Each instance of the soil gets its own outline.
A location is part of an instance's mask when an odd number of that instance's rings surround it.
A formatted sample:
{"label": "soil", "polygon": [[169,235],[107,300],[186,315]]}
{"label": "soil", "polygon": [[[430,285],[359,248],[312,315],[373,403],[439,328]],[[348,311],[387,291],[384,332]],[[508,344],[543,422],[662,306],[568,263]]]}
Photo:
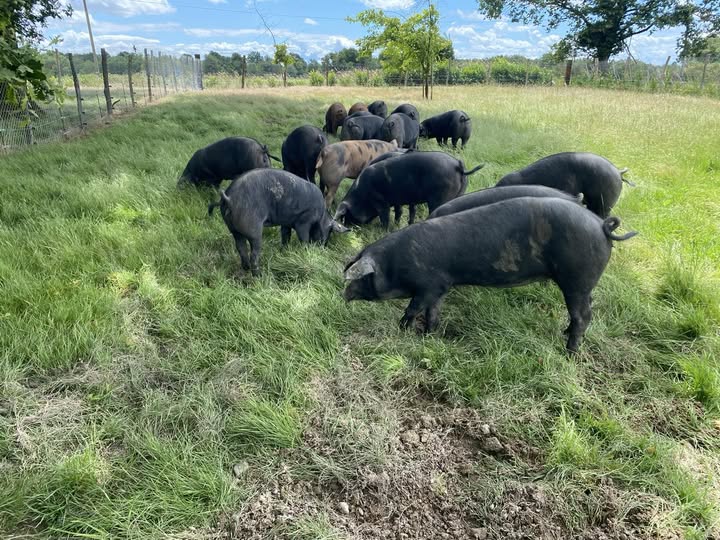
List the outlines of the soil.
{"label": "soil", "polygon": [[[454,408],[415,397],[397,409],[396,431],[387,442],[385,459],[380,464],[363,466],[347,479],[299,476],[290,471],[302,470],[309,451],[332,460],[333,440],[324,435],[322,414],[313,417],[298,448],[281,456],[286,464],[267,490],[260,492],[238,511],[223,518],[215,531],[215,538],[250,540],[272,538],[313,538],[297,533],[303,520],[326,522],[341,538],[364,539],[566,539],[571,538],[611,540],[650,538],[649,516],[642,510],[627,511],[619,502],[622,495],[609,483],[600,485],[595,493],[566,494],[556,492],[551,483],[544,481],[539,450],[523,442],[506,437],[476,409]],[[342,387],[335,389],[336,404],[346,398]],[[326,404],[333,401],[326,388],[322,399]],[[568,523],[568,516],[579,514],[578,523]]]}

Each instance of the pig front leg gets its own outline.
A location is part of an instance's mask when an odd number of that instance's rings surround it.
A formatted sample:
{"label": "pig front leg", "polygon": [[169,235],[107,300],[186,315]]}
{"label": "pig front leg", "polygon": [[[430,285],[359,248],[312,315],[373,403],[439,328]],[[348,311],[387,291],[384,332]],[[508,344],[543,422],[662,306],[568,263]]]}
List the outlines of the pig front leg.
{"label": "pig front leg", "polygon": [[289,242],[291,237],[292,229],[291,227],[282,226],[281,229],[281,244],[284,248]]}
{"label": "pig front leg", "polygon": [[390,207],[384,207],[379,210],[379,218],[383,229],[387,231],[389,229],[390,219]]}
{"label": "pig front leg", "polygon": [[414,296],[405,311],[403,316],[400,321],[401,328],[406,329],[413,323],[419,314],[424,312],[426,316],[426,323],[424,331],[429,332],[437,328],[439,321],[439,309],[442,301],[447,291],[434,289],[435,290],[423,292]]}
{"label": "pig front leg", "polygon": [[416,215],[416,207],[414,204],[410,204],[409,207],[409,213],[408,224],[412,225],[415,221]]}
{"label": "pig front leg", "polygon": [[303,243],[310,243],[310,235],[311,223],[300,223],[293,225],[299,240]]}

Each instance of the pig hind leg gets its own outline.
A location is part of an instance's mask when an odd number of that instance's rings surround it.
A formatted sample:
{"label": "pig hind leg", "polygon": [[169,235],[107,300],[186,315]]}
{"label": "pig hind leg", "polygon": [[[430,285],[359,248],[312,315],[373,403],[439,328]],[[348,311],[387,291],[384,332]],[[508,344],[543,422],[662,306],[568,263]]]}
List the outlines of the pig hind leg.
{"label": "pig hind leg", "polygon": [[585,332],[591,321],[592,316],[591,305],[591,293],[587,292],[563,291],[564,296],[570,319],[570,323],[564,334],[568,335],[567,350],[571,353],[576,352]]}
{"label": "pig hind leg", "polygon": [[246,237],[238,233],[232,232],[235,242],[236,248],[240,256],[242,268],[245,270],[250,270],[250,261],[248,253],[247,241]]}
{"label": "pig hind leg", "polygon": [[402,215],[403,211],[402,209],[402,205],[396,205],[394,208],[395,223],[397,226],[400,222]]}
{"label": "pig hind leg", "polygon": [[409,214],[408,223],[412,225],[415,221],[416,215],[416,207],[414,204],[410,204],[409,207]]}

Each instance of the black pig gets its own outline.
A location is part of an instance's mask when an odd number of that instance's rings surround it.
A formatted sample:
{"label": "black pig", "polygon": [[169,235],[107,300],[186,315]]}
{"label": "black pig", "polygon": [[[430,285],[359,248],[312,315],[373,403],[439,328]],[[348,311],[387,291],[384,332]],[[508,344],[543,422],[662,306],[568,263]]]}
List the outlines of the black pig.
{"label": "black pig", "polygon": [[402,156],[386,159],[366,168],[355,181],[338,207],[334,219],[342,219],[346,224],[366,224],[376,217],[380,217],[381,224],[386,230],[389,226],[389,212],[391,207],[395,207],[395,222],[400,220],[402,205],[409,205],[409,222],[413,224],[415,217],[415,205],[426,202],[430,213],[442,204],[463,194],[467,186],[467,176],[481,169],[483,164],[469,171],[464,171],[464,162],[442,152],[410,152]]}
{"label": "black pig", "polygon": [[387,115],[387,106],[385,102],[381,100],[378,100],[371,103],[368,107],[368,111],[371,113],[384,119]]}
{"label": "black pig", "polygon": [[[288,244],[293,228],[302,243],[317,242],[326,244],[332,231],[346,233],[347,229],[332,219],[326,210],[323,195],[316,185],[285,171],[277,169],[252,170],[236,180],[224,191],[220,192],[221,198],[219,202],[209,205],[208,211],[211,215],[214,207],[219,206],[224,220],[233,237],[240,256],[243,269],[252,271],[253,275],[260,275],[258,262],[261,252],[263,227],[280,225],[282,246]],[[251,251],[248,257],[247,241],[250,245]]]}
{"label": "black pig", "polygon": [[471,120],[468,114],[459,110],[453,110],[442,114],[434,116],[425,120],[420,123],[420,137],[427,138],[435,138],[438,144],[446,145],[449,138],[452,140],[453,147],[456,147],[458,139],[462,141],[462,147],[464,148],[471,135],[472,127]]}
{"label": "black pig", "polygon": [[543,185],[561,190],[574,195],[583,194],[583,201],[589,210],[601,217],[606,217],[619,198],[623,182],[632,184],[622,177],[627,169],[619,170],[608,160],[595,154],[580,152],[567,152],[547,156],[518,171],[507,174],[495,185],[500,186],[507,186],[525,184]]}
{"label": "black pig", "polygon": [[340,137],[341,141],[352,140],[362,140],[379,139],[381,130],[384,120],[379,117],[365,112],[361,114],[355,112],[356,116],[349,117],[343,122]]}
{"label": "black pig", "polygon": [[196,151],[187,164],[178,181],[178,187],[185,183],[199,185],[203,184],[218,187],[223,180],[233,180],[244,173],[253,169],[271,167],[270,158],[280,161],[280,159],[270,155],[267,146],[261,144],[254,139],[243,137],[230,137],[220,140]]}
{"label": "black pig", "polygon": [[429,219],[459,212],[473,208],[490,204],[511,198],[524,197],[555,197],[580,204],[579,196],[574,196],[564,192],[544,186],[520,186],[493,187],[466,194],[450,201],[437,208],[428,218]]}
{"label": "black pig", "polygon": [[396,140],[400,148],[407,148],[412,149],[416,148],[419,134],[419,126],[418,122],[412,119],[407,115],[403,113],[394,113],[386,118],[381,128],[381,138],[386,141]]}
{"label": "black pig", "polygon": [[284,171],[285,170],[314,183],[315,179],[315,165],[318,157],[321,151],[328,143],[327,139],[320,129],[310,125],[306,125],[297,128],[290,133],[283,143],[281,150]]}
{"label": "black pig", "polygon": [[414,105],[405,103],[407,104],[402,104],[397,107],[393,110],[391,114],[398,113],[404,113],[417,122],[419,122],[420,115],[417,109]]}
{"label": "black pig", "polygon": [[612,232],[621,224],[618,218],[613,217],[603,220],[580,206],[562,199],[520,197],[422,222],[395,232],[368,246],[349,262],[345,269],[345,279],[349,281],[343,294],[346,300],[382,300],[394,298],[412,298],[400,322],[402,328],[411,325],[419,314],[424,314],[426,331],[432,331],[438,327],[440,304],[451,288],[460,285],[475,285],[493,287],[510,287],[546,279],[553,280],[562,291],[570,317],[567,346],[569,352],[576,352],[591,318],[591,294],[609,261],[613,240],[625,240],[637,234],[632,232],[620,237]]}

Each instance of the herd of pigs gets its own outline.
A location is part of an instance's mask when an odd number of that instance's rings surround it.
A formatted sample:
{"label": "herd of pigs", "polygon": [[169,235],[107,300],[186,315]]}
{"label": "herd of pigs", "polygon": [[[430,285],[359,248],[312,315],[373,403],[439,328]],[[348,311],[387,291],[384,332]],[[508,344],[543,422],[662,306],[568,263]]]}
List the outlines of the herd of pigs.
{"label": "herd of pigs", "polygon": [[[403,103],[388,115],[386,103],[377,100],[368,106],[358,102],[347,111],[340,102],[330,105],[323,128],[305,125],[292,130],[282,145],[283,170],[271,168],[270,159],[282,161],[269,153],[268,148],[252,138],[228,137],[195,152],[177,183],[215,186],[221,199],[207,208],[210,214],[217,206],[234,240],[244,269],[258,276],[263,227],[280,226],[282,246],[288,244],[293,229],[301,242],[326,244],[332,232],[349,232],[348,226],[366,225],[378,217],[382,227],[388,231],[391,208],[398,225],[404,205],[409,207],[409,226],[393,232],[364,248],[346,264],[344,299],[373,301],[395,298],[412,298],[400,322],[402,327],[416,326],[429,333],[438,327],[440,304],[453,286],[468,285],[510,287],[547,279],[554,281],[562,291],[571,322],[566,330],[568,352],[576,352],[591,319],[591,294],[609,261],[613,241],[623,241],[638,233],[614,234],[621,220],[607,215],[620,196],[624,173],[603,157],[590,153],[568,152],[548,156],[500,179],[496,186],[465,194],[469,176],[484,165],[466,171],[463,161],[441,151],[417,151],[418,138],[434,138],[440,146],[466,144],[472,132],[472,121],[466,112],[454,110],[421,121],[417,108]],[[355,179],[331,218],[335,195],[344,177]],[[427,204],[429,217],[415,224],[416,205]],[[329,144],[328,137],[340,129],[340,142]],[[222,180],[233,180],[226,190],[219,189]]]}

